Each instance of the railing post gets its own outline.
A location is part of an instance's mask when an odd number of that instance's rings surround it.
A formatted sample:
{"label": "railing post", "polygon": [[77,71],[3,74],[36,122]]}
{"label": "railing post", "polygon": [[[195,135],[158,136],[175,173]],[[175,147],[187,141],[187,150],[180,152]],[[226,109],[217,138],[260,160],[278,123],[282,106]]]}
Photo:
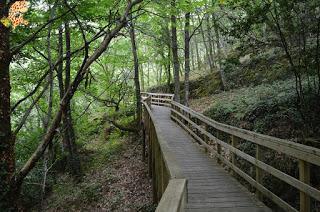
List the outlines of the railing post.
{"label": "railing post", "polygon": [[142,146],[143,144],[142,149],[142,161],[145,162],[146,146],[146,128],[145,109],[143,109],[142,126],[143,124],[142,131]]}
{"label": "railing post", "polygon": [[157,148],[155,140],[155,138],[154,134],[155,134],[153,126],[151,127],[152,135],[151,133],[152,146],[152,150],[153,154],[152,159],[152,176],[153,194],[153,201],[154,203],[158,203],[157,190],[157,179],[158,181],[157,172],[157,163],[156,159],[158,152],[157,153]]}
{"label": "railing post", "polygon": [[[217,153],[218,155],[217,162],[220,163],[222,162],[219,157],[221,156],[221,145],[218,143],[216,143],[217,147]],[[217,131],[216,136],[217,139],[219,139],[219,133],[220,135],[219,131]]]}
{"label": "railing post", "polygon": [[151,135],[150,129],[151,131],[150,122],[150,115],[147,113],[148,114],[146,119],[147,121],[147,129],[146,127],[147,131],[148,145],[148,152],[149,152],[148,156],[149,172],[149,177],[152,178],[153,172],[152,174],[153,159],[152,161],[153,155],[153,145]]}
{"label": "railing post", "polygon": [[[237,148],[238,144],[238,138],[233,135],[231,135],[231,143],[232,147]],[[236,154],[232,152],[231,155],[231,161],[234,166],[236,166]],[[233,176],[237,175],[236,174],[236,172],[234,171],[232,171]]]}
{"label": "railing post", "polygon": [[[310,184],[310,163],[307,162],[302,160],[299,160],[299,180],[307,184]],[[300,191],[300,212],[309,212],[310,210],[310,197],[306,194],[304,192]]]}
{"label": "railing post", "polygon": [[[262,179],[263,181],[262,176],[263,178],[262,174],[262,170],[260,168],[256,167],[255,166],[256,181],[257,183],[262,184]],[[262,160],[262,154],[261,147],[260,145],[256,145],[256,159],[260,161]],[[262,195],[260,191],[258,190],[256,190],[256,194],[258,198],[258,199],[262,200]]]}
{"label": "railing post", "polygon": [[[206,144],[210,145],[209,141],[210,141],[209,137],[205,135],[204,136],[204,140]],[[205,124],[205,131],[208,132],[209,131],[208,126],[209,125]],[[204,149],[206,154],[207,152],[208,154],[208,148],[206,147]]]}

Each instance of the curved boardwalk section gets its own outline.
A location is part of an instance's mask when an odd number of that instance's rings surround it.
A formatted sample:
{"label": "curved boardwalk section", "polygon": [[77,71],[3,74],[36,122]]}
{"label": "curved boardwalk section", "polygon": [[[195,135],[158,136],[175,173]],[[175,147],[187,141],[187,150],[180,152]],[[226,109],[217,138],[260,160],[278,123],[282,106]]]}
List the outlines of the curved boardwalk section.
{"label": "curved boardwalk section", "polygon": [[255,196],[248,191],[219,165],[214,160],[209,158],[199,147],[188,133],[170,119],[170,109],[165,107],[157,106],[152,105],[152,111],[156,120],[155,124],[161,129],[162,135],[167,141],[170,149],[173,152],[184,175],[188,181],[187,190],[188,188],[188,201],[186,211],[198,211],[204,212],[208,211],[212,212],[216,211],[222,212],[227,211],[248,212],[258,212],[271,211],[266,206],[255,198]]}

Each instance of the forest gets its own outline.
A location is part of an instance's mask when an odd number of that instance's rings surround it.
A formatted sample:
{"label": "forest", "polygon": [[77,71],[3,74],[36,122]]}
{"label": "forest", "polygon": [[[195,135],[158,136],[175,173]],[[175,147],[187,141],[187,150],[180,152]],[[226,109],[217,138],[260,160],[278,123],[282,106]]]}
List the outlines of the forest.
{"label": "forest", "polygon": [[[173,126],[190,127],[186,131],[207,153],[209,148],[216,148],[216,153],[208,154],[208,160],[215,158],[224,170],[251,193],[255,193],[261,203],[273,211],[320,211],[320,0],[76,0],[0,0],[0,211],[176,211],[171,204],[164,203],[171,180],[178,177],[171,177],[171,154],[175,156],[185,176],[191,171],[183,171],[182,156],[189,153],[176,154],[178,147],[167,154],[165,149],[170,147],[169,132],[161,128],[172,125],[162,123],[164,115],[160,116],[161,106],[169,107],[171,115],[167,122],[176,122]],[[188,182],[187,211],[215,211],[192,208],[192,178],[185,177]],[[159,192],[157,186],[159,169],[163,185]],[[243,171],[235,174],[234,166]],[[159,150],[154,150],[152,144],[159,145]],[[215,205],[207,202],[202,204],[210,207]],[[176,132],[177,139],[185,134]],[[198,155],[189,151],[190,157]],[[279,142],[273,147],[272,140]],[[170,209],[160,209],[164,205]]]}

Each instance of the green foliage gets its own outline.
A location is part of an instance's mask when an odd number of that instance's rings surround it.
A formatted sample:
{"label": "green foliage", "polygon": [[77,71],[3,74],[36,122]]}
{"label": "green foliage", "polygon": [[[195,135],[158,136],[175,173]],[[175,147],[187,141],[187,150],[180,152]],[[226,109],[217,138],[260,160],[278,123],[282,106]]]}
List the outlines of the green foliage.
{"label": "green foliage", "polygon": [[284,138],[290,138],[301,137],[303,134],[303,120],[295,105],[296,101],[296,98],[293,81],[281,81],[271,84],[265,84],[253,87],[244,88],[216,95],[215,98],[219,98],[219,101],[216,100],[210,109],[205,112],[205,115],[207,115],[215,120],[262,133]]}

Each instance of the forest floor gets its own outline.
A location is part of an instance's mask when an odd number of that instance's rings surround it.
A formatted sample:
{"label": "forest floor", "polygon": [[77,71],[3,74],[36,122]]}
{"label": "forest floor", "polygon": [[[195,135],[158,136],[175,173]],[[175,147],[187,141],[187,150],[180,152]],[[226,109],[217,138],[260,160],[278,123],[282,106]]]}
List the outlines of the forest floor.
{"label": "forest floor", "polygon": [[69,176],[60,176],[56,185],[54,186],[52,194],[46,199],[47,204],[44,211],[153,211],[154,207],[152,204],[151,191],[151,184],[148,178],[146,163],[142,162],[141,157],[141,146],[137,138],[125,136],[120,138],[112,138],[112,134],[108,140],[96,138],[82,147],[80,153],[82,158],[84,171],[85,175],[81,183],[74,183]]}

